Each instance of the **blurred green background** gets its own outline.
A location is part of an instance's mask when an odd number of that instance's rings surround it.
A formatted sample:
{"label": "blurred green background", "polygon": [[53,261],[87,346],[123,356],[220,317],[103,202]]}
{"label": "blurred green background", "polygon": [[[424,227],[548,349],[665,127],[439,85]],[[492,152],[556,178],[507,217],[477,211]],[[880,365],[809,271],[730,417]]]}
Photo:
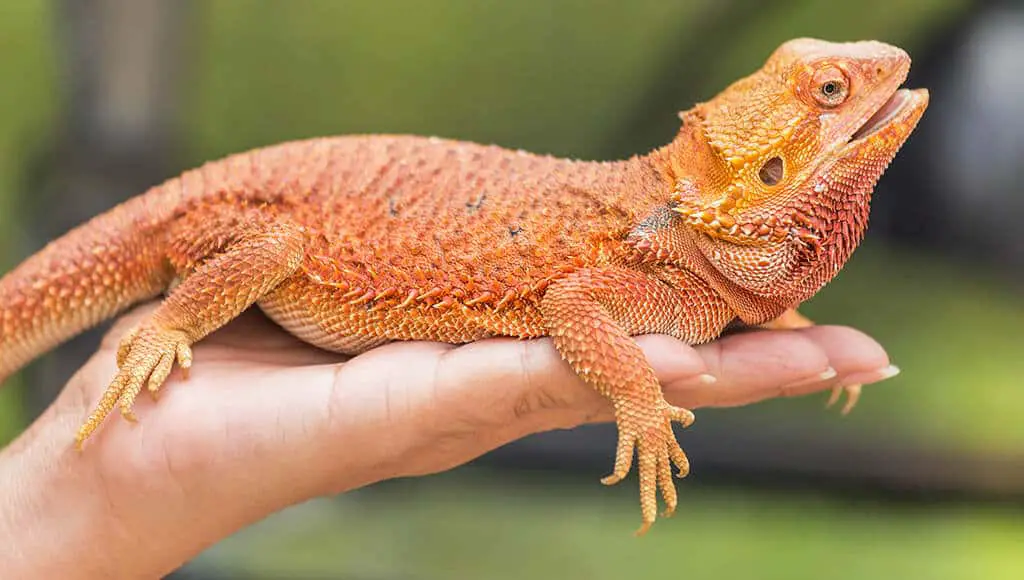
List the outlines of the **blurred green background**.
{"label": "blurred green background", "polygon": [[[0,244],[5,270],[55,234],[151,184],[210,158],[288,139],[359,131],[435,134],[581,158],[619,158],[664,144],[678,128],[674,112],[711,96],[732,80],[753,70],[783,40],[804,35],[836,40],[879,39],[905,47],[916,60],[911,84],[933,88],[933,107],[879,188],[870,237],[838,279],[805,308],[815,320],[858,326],[884,344],[904,374],[867,390],[856,412],[845,418],[823,411],[821,397],[770,402],[742,409],[701,411],[700,424],[682,438],[696,468],[682,484],[680,514],[640,542],[629,536],[636,523],[634,485],[605,489],[596,482],[610,465],[613,446],[606,428],[534,438],[442,476],[386,484],[288,510],[220,544],[178,573],[189,578],[823,578],[1024,578],[1024,421],[1024,357],[1021,255],[998,250],[1024,247],[1024,233],[993,241],[965,225],[936,171],[953,89],[977,79],[945,65],[977,44],[977,23],[994,10],[1012,10],[1016,3],[946,0],[776,1],[470,1],[137,2],[24,0],[0,5]],[[16,436],[46,401],[29,384],[55,384],[77,361],[73,352],[0,391],[0,442]],[[1010,219],[1022,222],[1019,180],[1003,189]],[[77,357],[91,348],[94,335],[80,343]]]}

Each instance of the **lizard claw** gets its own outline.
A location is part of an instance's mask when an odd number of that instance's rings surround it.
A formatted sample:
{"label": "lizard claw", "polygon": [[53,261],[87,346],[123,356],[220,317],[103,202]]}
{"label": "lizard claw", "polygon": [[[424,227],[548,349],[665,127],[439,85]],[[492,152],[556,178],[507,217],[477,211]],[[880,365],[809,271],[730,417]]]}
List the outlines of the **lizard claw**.
{"label": "lizard claw", "polygon": [[671,517],[677,506],[677,493],[673,482],[672,465],[678,467],[678,477],[685,477],[689,471],[689,461],[679,445],[671,426],[672,421],[677,421],[685,427],[693,423],[694,415],[689,410],[664,404],[660,410],[642,414],[623,410],[618,417],[619,439],[613,473],[600,481],[606,485],[613,485],[625,478],[629,471],[636,451],[640,483],[640,499],[643,522],[636,535],[641,536],[647,532],[657,517],[657,498],[659,489],[666,506],[662,516]]}
{"label": "lizard claw", "polygon": [[76,447],[80,448],[117,405],[124,420],[136,422],[137,418],[133,410],[135,399],[145,385],[154,398],[172,370],[175,361],[185,370],[191,366],[192,356],[188,338],[183,331],[161,328],[149,322],[135,327],[126,334],[119,345],[117,356],[119,370],[102,396],[96,407],[80,428],[76,436]]}
{"label": "lizard claw", "polygon": [[130,351],[131,345],[139,331],[141,323],[133,326],[124,335],[119,343],[116,358],[116,362],[119,368],[124,364]]}
{"label": "lizard claw", "polygon": [[844,392],[847,394],[847,400],[840,411],[842,415],[846,415],[850,413],[856,405],[859,400],[862,390],[862,385],[858,384],[853,385],[837,386],[832,389],[829,399],[826,404],[826,408],[830,408],[838,402]]}

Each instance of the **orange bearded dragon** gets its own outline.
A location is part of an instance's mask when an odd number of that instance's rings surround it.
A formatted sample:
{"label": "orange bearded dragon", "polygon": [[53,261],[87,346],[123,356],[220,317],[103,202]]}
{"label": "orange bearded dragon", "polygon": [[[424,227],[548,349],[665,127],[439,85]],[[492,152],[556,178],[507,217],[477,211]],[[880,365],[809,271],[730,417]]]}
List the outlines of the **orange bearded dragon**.
{"label": "orange bearded dragon", "polygon": [[79,447],[115,408],[133,421],[133,403],[143,388],[156,393],[177,363],[185,372],[193,363],[190,347],[255,304],[286,331],[320,348],[354,355],[395,339],[463,343],[494,336],[549,337],[568,365],[613,404],[619,436],[613,473],[601,481],[611,485],[625,478],[637,454],[644,532],[655,521],[659,488],[670,514],[677,505],[671,465],[684,477],[689,466],[670,423],[691,424],[693,413],[666,403],[654,373],[632,336],[661,332],[691,344],[712,341],[730,324],[784,326],[810,324],[793,310],[835,277],[865,233],[873,187],[928,107],[928,91],[901,89],[911,63],[905,51],[879,42],[835,43],[800,38],[781,45],[761,69],[680,115],[683,125],[672,142],[647,154],[612,163],[575,161],[465,142],[409,136],[344,136],[291,142],[234,155],[180,175],[68,232],[0,279],[0,381],[66,338],[166,291],[161,307],[124,337],[117,356],[119,371],[76,436]]}

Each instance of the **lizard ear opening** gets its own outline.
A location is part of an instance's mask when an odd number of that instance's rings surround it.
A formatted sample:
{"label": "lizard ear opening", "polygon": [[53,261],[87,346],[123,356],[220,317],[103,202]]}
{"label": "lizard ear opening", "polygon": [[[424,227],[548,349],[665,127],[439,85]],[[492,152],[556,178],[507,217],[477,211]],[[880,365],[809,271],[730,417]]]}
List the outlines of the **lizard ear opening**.
{"label": "lizard ear opening", "polygon": [[778,184],[782,179],[784,175],[784,162],[780,157],[776,156],[766,161],[759,171],[758,175],[762,182],[768,186],[773,186]]}

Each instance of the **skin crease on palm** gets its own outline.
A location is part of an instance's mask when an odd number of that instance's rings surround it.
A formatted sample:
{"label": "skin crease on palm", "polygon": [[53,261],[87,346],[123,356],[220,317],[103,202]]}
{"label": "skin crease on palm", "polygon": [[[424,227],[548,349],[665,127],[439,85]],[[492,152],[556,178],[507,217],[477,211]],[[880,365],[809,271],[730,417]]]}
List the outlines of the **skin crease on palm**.
{"label": "skin crease on palm", "polygon": [[[254,312],[248,313],[196,346],[196,357],[204,361],[185,382],[176,371],[169,380],[178,387],[164,390],[159,405],[140,398],[138,423],[114,422],[93,453],[77,453],[65,443],[89,405],[106,386],[120,335],[154,308],[146,305],[120,321],[58,399],[20,438],[0,454],[0,489],[19,490],[0,519],[0,537],[8,537],[8,530],[46,530],[37,534],[17,534],[20,544],[0,544],[0,558],[33,573],[42,576],[109,577],[113,570],[131,577],[163,575],[225,536],[280,509],[313,497],[343,492],[386,479],[435,473],[461,465],[499,446],[533,433],[614,419],[610,404],[567,369],[548,339],[521,340],[497,338],[459,346],[425,342],[392,343],[351,359],[310,348]],[[637,337],[655,370],[670,403],[694,408],[744,405],[775,397],[805,395],[845,384],[876,382],[892,374],[887,354],[874,340],[848,327],[820,326],[796,330],[744,332],[695,348],[663,335]],[[719,378],[712,384],[700,379],[705,373]]]}

